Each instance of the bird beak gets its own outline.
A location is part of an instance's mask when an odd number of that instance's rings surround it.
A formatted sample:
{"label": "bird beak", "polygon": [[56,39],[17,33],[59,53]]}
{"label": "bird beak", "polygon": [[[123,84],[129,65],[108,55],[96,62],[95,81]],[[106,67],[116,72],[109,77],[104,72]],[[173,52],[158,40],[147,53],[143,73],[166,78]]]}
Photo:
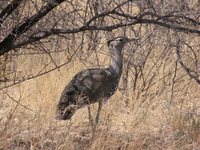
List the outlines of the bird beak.
{"label": "bird beak", "polygon": [[129,42],[138,41],[140,39],[138,38],[131,38],[127,41]]}

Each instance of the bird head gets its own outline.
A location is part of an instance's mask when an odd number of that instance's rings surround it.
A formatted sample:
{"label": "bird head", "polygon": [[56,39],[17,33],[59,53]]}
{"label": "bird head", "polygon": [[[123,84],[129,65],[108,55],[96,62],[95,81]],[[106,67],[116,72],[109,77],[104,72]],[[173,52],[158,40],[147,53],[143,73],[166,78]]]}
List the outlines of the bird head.
{"label": "bird head", "polygon": [[72,117],[76,110],[76,106],[74,105],[65,106],[65,104],[59,103],[57,107],[56,114],[56,119],[61,120],[68,120],[72,118],[70,117]]}
{"label": "bird head", "polygon": [[121,51],[126,44],[132,41],[138,40],[135,38],[130,39],[126,37],[118,37],[116,38],[115,38],[111,40],[109,40],[107,44],[110,49],[116,49],[120,51]]}

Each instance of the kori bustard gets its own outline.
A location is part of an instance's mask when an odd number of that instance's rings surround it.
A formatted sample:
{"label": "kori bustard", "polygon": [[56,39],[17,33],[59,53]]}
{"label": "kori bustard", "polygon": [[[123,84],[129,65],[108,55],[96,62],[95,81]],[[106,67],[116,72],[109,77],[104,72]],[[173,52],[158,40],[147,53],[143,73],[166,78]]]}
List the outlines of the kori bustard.
{"label": "kori bustard", "polygon": [[[111,63],[109,67],[104,69],[97,68],[84,70],[76,74],[65,88],[61,95],[60,101],[59,102],[57,106],[57,119],[66,120],[70,119],[77,109],[84,107],[84,106],[92,104],[97,102],[99,103],[95,121],[94,123],[97,124],[99,120],[100,113],[102,106],[102,104],[106,102],[115,92],[118,86],[119,81],[122,73],[122,59],[123,59],[122,55],[122,51],[123,47],[127,44],[126,43],[137,39],[130,39],[126,37],[118,37],[111,40],[107,43],[110,50],[112,59]],[[90,111],[89,114],[90,116]]]}

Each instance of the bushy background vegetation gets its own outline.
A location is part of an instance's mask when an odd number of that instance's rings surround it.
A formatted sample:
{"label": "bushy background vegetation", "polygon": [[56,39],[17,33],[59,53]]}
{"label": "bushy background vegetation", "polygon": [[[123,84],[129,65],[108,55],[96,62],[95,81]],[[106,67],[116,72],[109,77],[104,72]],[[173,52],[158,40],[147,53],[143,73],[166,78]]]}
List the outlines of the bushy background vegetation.
{"label": "bushy background vegetation", "polygon": [[[182,149],[200,149],[200,143],[200,69],[200,19],[200,4],[198,0],[189,1],[185,0],[142,0],[138,1],[130,0],[86,0],[82,1],[76,0],[0,0],[0,107],[0,148],[5,149],[103,149]],[[75,74],[85,68],[99,67],[103,68],[110,64],[110,55],[106,41],[118,36],[135,37],[139,39],[137,43],[131,43],[124,48],[124,66],[123,73],[118,90],[103,108],[98,128],[93,138],[88,118],[87,108],[83,108],[77,111],[71,121],[60,121],[55,119],[55,109],[63,89]],[[92,114],[96,113],[97,107],[95,103],[92,107]]]}

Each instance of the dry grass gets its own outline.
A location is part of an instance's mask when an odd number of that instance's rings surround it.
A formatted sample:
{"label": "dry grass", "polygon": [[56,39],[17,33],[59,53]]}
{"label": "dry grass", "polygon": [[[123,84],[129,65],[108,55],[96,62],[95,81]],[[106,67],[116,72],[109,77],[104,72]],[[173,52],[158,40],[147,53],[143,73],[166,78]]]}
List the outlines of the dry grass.
{"label": "dry grass", "polygon": [[[193,149],[198,149],[200,146],[199,125],[200,127],[199,110],[200,103],[198,102],[200,96],[199,87],[193,80],[188,85],[188,76],[184,77],[182,82],[175,85],[175,91],[173,97],[171,96],[172,92],[171,80],[172,76],[166,79],[160,80],[163,76],[163,70],[168,73],[173,67],[173,57],[168,63],[167,67],[161,66],[159,71],[155,79],[156,83],[152,85],[149,89],[148,93],[142,92],[140,87],[142,80],[137,83],[137,90],[128,92],[128,96],[123,95],[119,90],[104,107],[101,116],[97,132],[95,138],[92,139],[91,128],[88,122],[88,115],[87,108],[83,108],[77,111],[71,121],[59,121],[55,120],[55,107],[59,99],[60,94],[65,86],[74,75],[74,74],[86,67],[77,60],[75,60],[61,69],[50,73],[38,78],[25,82],[21,84],[5,90],[11,97],[27,107],[28,108],[18,105],[8,97],[5,93],[1,95],[3,100],[0,105],[0,127],[1,137],[0,144],[2,149],[68,149],[72,150],[85,149],[107,149],[111,150],[120,149],[132,149],[137,150],[141,149],[156,150],[169,149],[167,150],[178,149],[190,150]],[[32,57],[28,59],[22,56],[15,61],[22,74],[39,71],[40,63],[44,63],[49,59],[44,57]],[[150,70],[151,60],[144,70],[144,77]],[[92,113],[95,114],[96,109],[96,105],[92,105]],[[185,85],[187,85],[187,90],[182,90]],[[184,72],[179,72],[179,75],[184,74]],[[60,60],[65,59],[60,56]],[[103,63],[105,59],[101,58]],[[127,99],[129,100],[127,105]]]}
{"label": "dry grass", "polygon": [[[110,150],[200,150],[200,144],[200,87],[196,82],[191,80],[182,69],[178,65],[179,70],[175,76],[174,72],[175,68],[176,56],[173,52],[165,52],[160,46],[154,48],[154,50],[149,57],[143,70],[143,76],[137,80],[135,90],[132,90],[134,77],[134,72],[129,78],[128,90],[126,94],[119,90],[115,94],[104,107],[102,111],[96,135],[93,139],[92,137],[91,128],[88,121],[88,115],[87,108],[83,108],[77,111],[71,121],[61,121],[55,120],[55,109],[63,89],[73,76],[84,68],[88,68],[80,61],[74,58],[70,63],[59,69],[42,76],[3,90],[0,94],[0,149],[16,149],[25,150],[29,149],[33,150],[37,149],[80,150],[84,149],[99,150],[103,149]],[[14,58],[14,66],[19,76],[30,76],[37,73],[46,65],[48,66],[42,71],[49,70],[54,64],[47,65],[51,60],[48,55],[33,55],[29,57],[24,55]],[[108,65],[108,59],[102,54],[98,54],[86,51],[88,40],[81,50],[82,59],[87,59],[97,65],[97,61],[103,65]],[[78,48],[80,43],[79,39],[80,34],[71,36],[78,42],[73,45],[73,40],[66,42],[65,39],[58,41],[59,48],[65,50],[69,48],[71,53]],[[136,52],[134,58],[135,64],[140,63],[140,57],[144,56],[147,50],[151,48],[147,42],[146,46],[138,48],[143,52]],[[164,34],[172,34],[170,31],[165,33],[163,28],[153,33],[158,36],[149,37],[155,41],[155,45],[162,39]],[[59,54],[52,54],[53,59],[59,64],[64,63],[68,57],[61,53]],[[152,29],[145,25],[141,28],[140,25],[135,25],[133,30],[142,29],[138,35],[147,35]],[[132,37],[132,30],[123,32],[123,28],[106,34],[116,36],[125,33]],[[67,4],[57,8],[66,11],[61,11],[56,15],[61,16],[62,13],[73,11]],[[24,17],[30,15],[36,11],[30,3],[30,11],[24,11]],[[199,44],[199,38],[188,37],[187,42],[192,42]],[[79,6],[80,1],[74,1],[80,9],[84,11],[87,3],[83,3]],[[136,14],[141,10],[132,4],[133,10],[129,13]],[[64,27],[74,25],[68,19],[65,23],[62,22]],[[102,38],[110,37],[99,31],[98,36]],[[92,107],[93,116],[96,112],[97,106],[95,103]],[[190,2],[191,7],[198,4],[197,0]],[[43,21],[38,26],[44,26],[47,22]],[[186,59],[185,61],[192,66],[192,61]],[[75,25],[78,26],[80,19],[76,19]],[[98,43],[99,49],[105,44]],[[199,49],[197,53],[199,61]],[[143,86],[146,79],[146,87]],[[121,88],[123,83],[120,83],[120,90]],[[21,105],[18,104],[14,101],[18,101]],[[8,33],[1,32],[3,35]],[[193,59],[193,56],[187,58]],[[166,53],[166,57],[162,56]],[[86,12],[79,12],[84,14]]]}

